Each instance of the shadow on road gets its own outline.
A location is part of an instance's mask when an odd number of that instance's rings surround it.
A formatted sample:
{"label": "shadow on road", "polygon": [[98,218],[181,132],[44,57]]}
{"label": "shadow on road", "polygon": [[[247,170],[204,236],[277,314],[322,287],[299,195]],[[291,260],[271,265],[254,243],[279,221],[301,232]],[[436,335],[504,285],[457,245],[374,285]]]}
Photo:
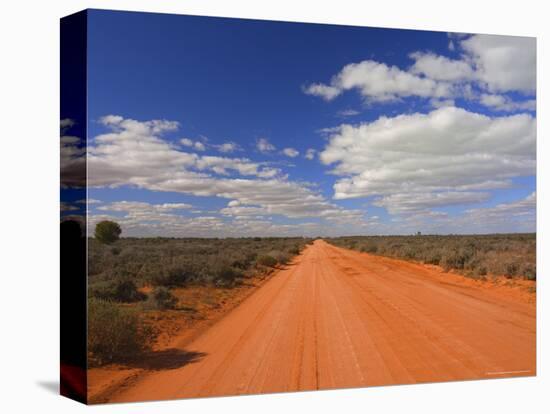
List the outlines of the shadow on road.
{"label": "shadow on road", "polygon": [[132,360],[127,363],[128,366],[134,368],[140,368],[150,370],[163,370],[180,368],[190,363],[196,362],[203,358],[206,354],[201,352],[187,351],[175,348],[165,350],[148,352],[138,359]]}

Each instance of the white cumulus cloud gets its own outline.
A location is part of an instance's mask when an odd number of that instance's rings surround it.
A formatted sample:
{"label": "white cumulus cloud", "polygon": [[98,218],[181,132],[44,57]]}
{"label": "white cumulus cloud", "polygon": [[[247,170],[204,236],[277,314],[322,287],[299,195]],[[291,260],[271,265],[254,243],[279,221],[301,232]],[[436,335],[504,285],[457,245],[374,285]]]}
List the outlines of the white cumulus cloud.
{"label": "white cumulus cloud", "polygon": [[[367,102],[389,102],[410,97],[431,98],[432,104],[447,103],[456,98],[475,99],[479,96],[478,90],[494,94],[499,93],[520,92],[527,95],[534,95],[536,86],[536,42],[534,38],[490,35],[452,35],[448,45],[451,50],[458,49],[461,54],[457,60],[428,51],[417,51],[408,55],[414,63],[409,67],[402,68],[371,60],[348,64],[332,77],[328,84],[314,83],[304,88],[304,92],[331,101],[344,92],[350,90],[357,90]],[[532,110],[534,101],[515,104],[514,109],[509,109],[511,104],[499,110],[509,111],[516,110]]]}
{"label": "white cumulus cloud", "polygon": [[429,193],[445,191],[468,191],[504,188],[510,185],[510,180],[515,177],[533,175],[535,171],[536,123],[534,118],[527,114],[498,117],[491,117],[452,107],[445,107],[426,114],[399,115],[393,118],[382,117],[375,121],[358,125],[343,125],[330,138],[327,146],[319,155],[324,164],[333,166],[332,172],[340,177],[334,185],[334,198],[339,199],[397,194],[408,194],[411,199],[418,193]]}
{"label": "white cumulus cloud", "polygon": [[432,79],[442,81],[450,81],[452,82],[472,79],[475,73],[469,63],[461,60],[453,60],[443,56],[436,55],[432,53],[426,53],[416,52],[409,55],[415,62],[411,68],[411,72],[415,74],[421,74]]}
{"label": "white cumulus cloud", "polygon": [[534,92],[536,87],[536,38],[523,37],[488,35],[474,35],[461,41],[461,46],[467,53],[469,58],[475,66],[477,78],[487,86],[491,92],[519,91],[530,93]]}
{"label": "white cumulus cloud", "polygon": [[370,60],[366,60],[361,62],[348,64],[336,75],[332,78],[330,85],[314,84],[305,89],[306,94],[318,96],[330,101],[345,90],[357,89],[365,99],[372,102],[379,101],[391,101],[403,97],[417,96],[422,97],[435,97],[440,98],[452,96],[452,90],[450,84],[419,76],[402,70],[396,66],[389,66],[383,63]]}

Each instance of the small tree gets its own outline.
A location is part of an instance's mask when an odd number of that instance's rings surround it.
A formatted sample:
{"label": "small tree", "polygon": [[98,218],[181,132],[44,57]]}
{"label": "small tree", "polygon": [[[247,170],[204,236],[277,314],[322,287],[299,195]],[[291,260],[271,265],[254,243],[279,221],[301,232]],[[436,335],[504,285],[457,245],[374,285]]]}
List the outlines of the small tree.
{"label": "small tree", "polygon": [[97,224],[95,230],[95,238],[100,242],[105,244],[109,244],[113,243],[118,240],[121,233],[121,229],[119,224],[115,222],[105,220],[107,221],[102,221]]}

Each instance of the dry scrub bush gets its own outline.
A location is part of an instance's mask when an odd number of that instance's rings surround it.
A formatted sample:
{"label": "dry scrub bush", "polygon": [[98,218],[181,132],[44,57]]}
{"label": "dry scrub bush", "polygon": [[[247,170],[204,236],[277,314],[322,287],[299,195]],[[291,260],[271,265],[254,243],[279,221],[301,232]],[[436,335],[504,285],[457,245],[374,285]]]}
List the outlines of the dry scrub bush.
{"label": "dry scrub bush", "polygon": [[153,309],[161,310],[172,309],[177,305],[178,299],[172,294],[168,288],[161,286],[155,288],[151,293],[147,302],[148,308]]}
{"label": "dry scrub bush", "polygon": [[129,279],[138,287],[144,285],[163,286],[171,288],[192,285],[208,285],[232,287],[238,284],[240,279],[254,273],[257,264],[265,268],[272,268],[279,264],[285,264],[295,255],[299,253],[310,240],[301,238],[256,238],[212,239],[124,238],[117,241],[115,254],[112,246],[107,246],[94,239],[89,239],[89,280],[90,290],[97,297],[118,301],[131,301],[111,293],[113,281],[120,278]]}
{"label": "dry scrub bush", "polygon": [[263,255],[258,258],[257,263],[260,265],[268,267],[275,267],[277,264],[277,259],[269,255]]}
{"label": "dry scrub bush", "polygon": [[140,326],[140,322],[137,313],[133,310],[108,301],[95,298],[90,298],[88,305],[88,350],[94,360],[101,364],[112,362],[116,362],[123,361],[138,355],[147,348],[150,335],[146,327]]}

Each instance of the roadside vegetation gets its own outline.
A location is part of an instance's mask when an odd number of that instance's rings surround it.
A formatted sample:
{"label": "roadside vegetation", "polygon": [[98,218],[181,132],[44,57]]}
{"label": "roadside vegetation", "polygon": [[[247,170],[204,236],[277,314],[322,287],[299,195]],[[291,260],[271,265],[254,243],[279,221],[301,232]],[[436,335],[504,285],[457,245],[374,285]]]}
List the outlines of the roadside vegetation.
{"label": "roadside vegetation", "polygon": [[491,275],[504,276],[511,278],[523,278],[536,281],[536,233],[528,234],[456,235],[376,236],[362,236],[329,238],[325,240],[334,245],[367,253],[419,262],[427,264],[438,265],[448,271],[453,270],[472,278],[484,278]]}
{"label": "roadside vegetation", "polygon": [[312,240],[301,238],[235,238],[231,239],[167,238],[119,238],[120,229],[112,224],[102,226],[102,236],[89,239],[88,247],[89,345],[89,359],[92,366],[99,366],[107,363],[128,361],[151,349],[158,336],[166,334],[163,330],[185,325],[196,319],[201,319],[209,309],[217,309],[232,298],[233,292],[253,286],[252,279],[265,278],[277,268],[285,265]]}

